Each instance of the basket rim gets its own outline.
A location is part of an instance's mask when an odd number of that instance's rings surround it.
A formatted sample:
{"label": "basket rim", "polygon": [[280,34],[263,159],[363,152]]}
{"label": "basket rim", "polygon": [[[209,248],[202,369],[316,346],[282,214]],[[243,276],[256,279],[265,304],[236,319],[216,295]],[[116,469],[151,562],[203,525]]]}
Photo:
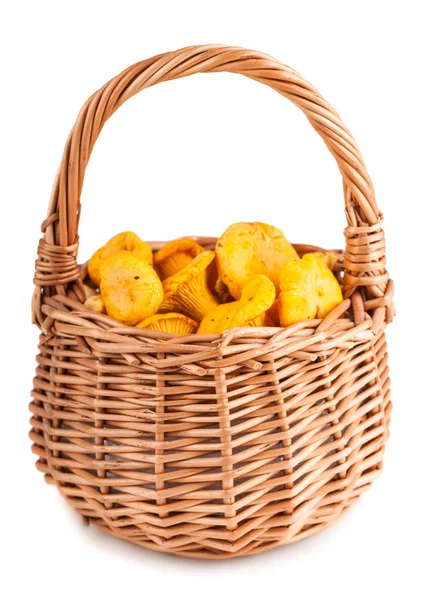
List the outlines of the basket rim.
{"label": "basket rim", "polygon": [[[45,317],[42,327],[43,334],[47,334],[55,319],[62,320],[61,313],[72,315],[72,319],[82,319],[86,322],[82,325],[88,329],[94,327],[109,331],[115,335],[134,338],[142,338],[150,343],[159,343],[161,353],[166,351],[169,344],[197,346],[201,343],[206,342],[222,347],[239,339],[253,338],[262,339],[271,339],[282,335],[287,338],[301,330],[312,330],[306,337],[312,338],[315,330],[321,334],[327,330],[329,337],[336,322],[341,326],[342,321],[353,324],[352,341],[363,329],[355,330],[365,322],[374,335],[378,332],[384,322],[381,318],[376,320],[371,312],[385,305],[391,298],[393,287],[389,285],[389,295],[377,303],[373,300],[364,300],[357,291],[350,298],[346,298],[323,319],[318,319],[300,321],[287,327],[240,327],[227,330],[221,334],[201,334],[195,333],[182,336],[176,333],[161,332],[148,329],[125,325],[109,316],[95,312],[83,305],[85,294],[82,284],[86,277],[88,261],[79,265],[79,281],[83,296],[77,294],[72,299],[64,295],[57,294],[49,298],[44,298],[45,305],[41,309]],[[308,252],[327,252],[325,248],[314,245],[293,243],[300,256]],[[206,247],[215,245],[218,238],[210,236],[181,236],[181,238],[191,237]],[[167,241],[149,241],[148,243],[154,252],[164,246]],[[339,255],[343,254],[343,250],[329,250]],[[338,260],[338,267],[342,270],[342,261]],[[142,343],[139,350],[143,349]]]}
{"label": "basket rim", "polygon": [[362,321],[356,324],[353,318],[338,318],[338,313],[344,312],[351,303],[351,299],[346,299],[325,318],[299,322],[287,327],[251,327],[235,328],[220,334],[192,334],[184,336],[126,326],[111,318],[84,308],[82,304],[67,297],[58,295],[47,300],[42,309],[54,330],[44,332],[47,341],[51,338],[72,337],[76,340],[78,350],[85,354],[101,357],[120,355],[128,365],[134,366],[144,362],[159,370],[174,367],[189,371],[195,376],[203,377],[208,374],[210,368],[234,369],[241,365],[249,370],[258,371],[264,368],[264,355],[270,354],[270,361],[289,357],[310,362],[315,362],[330,355],[339,348],[348,349],[371,342],[377,337],[384,322],[377,331],[373,320],[366,312]]}

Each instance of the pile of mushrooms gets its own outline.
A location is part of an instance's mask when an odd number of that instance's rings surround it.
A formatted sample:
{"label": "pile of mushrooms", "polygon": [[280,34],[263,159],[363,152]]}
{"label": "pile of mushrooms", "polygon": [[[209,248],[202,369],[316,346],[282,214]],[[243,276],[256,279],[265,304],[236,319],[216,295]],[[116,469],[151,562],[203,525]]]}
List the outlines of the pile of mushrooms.
{"label": "pile of mushrooms", "polygon": [[339,283],[332,271],[338,258],[332,253],[311,252],[300,257],[281,231],[273,226],[258,222],[232,224],[217,241],[215,251],[206,250],[193,238],[185,238],[172,241],[153,254],[148,244],[132,232],[123,232],[115,236],[94,253],[88,264],[88,276],[84,285],[86,293],[85,306],[92,311],[103,313],[127,325],[181,335],[198,334],[219,334],[236,327],[284,327],[305,319],[324,318],[343,298]]}

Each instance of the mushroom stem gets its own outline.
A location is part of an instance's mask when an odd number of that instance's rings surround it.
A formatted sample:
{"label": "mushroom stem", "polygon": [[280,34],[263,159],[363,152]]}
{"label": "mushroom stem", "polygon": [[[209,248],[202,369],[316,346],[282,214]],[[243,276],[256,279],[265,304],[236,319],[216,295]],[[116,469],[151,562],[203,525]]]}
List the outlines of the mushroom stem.
{"label": "mushroom stem", "polygon": [[[207,313],[218,306],[218,302],[211,292],[208,286],[207,275],[207,271],[203,271],[198,277],[192,279],[190,287],[181,287],[178,299],[179,312],[185,314],[199,323]],[[164,300],[159,310],[160,313],[167,313],[176,309],[171,297],[170,301]]]}
{"label": "mushroom stem", "polygon": [[247,325],[247,326],[252,327],[263,327],[265,323],[266,315],[266,313],[262,313],[262,314],[248,322]]}
{"label": "mushroom stem", "polygon": [[222,333],[226,330],[238,327],[262,327],[268,323],[266,311],[270,308],[275,298],[275,286],[267,276],[259,275],[251,279],[243,288],[241,299],[225,304],[220,305],[206,315],[199,326],[198,333]]}

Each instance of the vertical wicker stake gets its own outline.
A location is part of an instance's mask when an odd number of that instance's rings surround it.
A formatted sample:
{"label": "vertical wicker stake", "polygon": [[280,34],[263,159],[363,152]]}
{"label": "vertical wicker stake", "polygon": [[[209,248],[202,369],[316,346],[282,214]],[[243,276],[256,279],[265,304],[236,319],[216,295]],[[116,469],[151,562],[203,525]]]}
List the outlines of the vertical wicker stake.
{"label": "vertical wicker stake", "polygon": [[[34,281],[33,318],[42,331],[31,407],[33,451],[39,458],[37,466],[83,517],[113,535],[153,549],[192,557],[221,558],[251,554],[310,536],[334,520],[367,489],[380,473],[391,408],[384,327],[393,317],[393,284],[386,273],[384,232],[371,181],[353,137],[332,107],[296,72],[263,53],[224,46],[196,46],[157,56],[133,65],[96,92],[83,106],[66,144],[40,240]],[[177,336],[123,326],[110,318],[84,308],[83,272],[77,263],[80,196],[88,159],[105,122],[124,102],[142,90],[160,82],[199,73],[237,72],[273,88],[301,109],[337,161],[342,176],[347,223],[343,261],[344,301],[323,320],[304,321],[286,328],[242,328],[219,335]],[[214,238],[198,240],[207,248],[214,248]],[[297,245],[301,255],[311,247]]]}

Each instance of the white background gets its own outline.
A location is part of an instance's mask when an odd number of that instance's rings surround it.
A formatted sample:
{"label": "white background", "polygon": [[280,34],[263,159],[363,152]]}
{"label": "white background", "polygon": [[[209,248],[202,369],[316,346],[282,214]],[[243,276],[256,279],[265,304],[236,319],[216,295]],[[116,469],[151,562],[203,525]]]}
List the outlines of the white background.
{"label": "white background", "polygon": [[[1,93],[0,97],[1,291],[1,509],[0,536],[3,552],[0,592],[3,598],[205,598],[311,597],[316,598],[383,598],[393,593],[409,599],[422,598],[423,488],[424,405],[423,370],[423,266],[422,247],[423,199],[423,45],[421,1],[254,1],[174,2],[12,1],[1,3],[0,28]],[[30,323],[33,264],[50,190],[66,137],[81,105],[93,91],[130,64],[154,54],[197,43],[224,43],[262,50],[293,67],[313,83],[337,110],[354,134],[367,162],[386,221],[388,267],[396,285],[397,319],[388,329],[394,411],[382,478],[341,520],[313,538],[254,557],[214,563],[175,558],[134,547],[100,533],[94,526],[87,528],[35,469],[28,438],[28,407],[38,332]],[[133,229],[144,239],[166,239],[185,234],[220,234],[232,221],[261,220],[282,228],[290,240],[340,248],[344,223],[341,180],[334,161],[303,115],[282,97],[265,87],[236,75],[214,73],[159,85],[130,100],[105,127],[92,155],[83,192],[80,256],[82,260],[118,230]]]}

